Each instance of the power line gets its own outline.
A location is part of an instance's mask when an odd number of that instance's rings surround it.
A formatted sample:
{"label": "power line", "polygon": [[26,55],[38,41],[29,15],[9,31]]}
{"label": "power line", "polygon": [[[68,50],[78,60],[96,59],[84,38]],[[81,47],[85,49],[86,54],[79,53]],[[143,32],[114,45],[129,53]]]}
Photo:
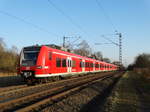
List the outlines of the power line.
{"label": "power line", "polygon": [[118,47],[119,45],[119,44],[106,37],[104,36],[102,36],[102,37],[113,44],[117,45]]}
{"label": "power line", "polygon": [[76,37],[74,38],[78,38],[70,43],[72,44],[78,41],[81,37],[79,36],[80,37]]}
{"label": "power line", "polygon": [[22,18],[16,16],[4,11],[0,10],[0,13],[7,16],[11,17],[22,22],[32,26],[37,29],[44,32],[57,36],[58,36],[58,35],[47,30],[41,27],[26,20]]}
{"label": "power line", "polygon": [[80,39],[82,37],[68,37],[64,36],[63,39],[63,47],[66,47],[66,39],[71,38],[77,38],[77,39],[71,42],[71,43],[69,44],[74,45],[73,43],[74,43]]}
{"label": "power line", "polygon": [[102,37],[110,42],[115,45],[119,47],[119,65],[121,70],[122,62],[122,34],[121,33],[117,33],[115,34],[119,36],[119,43],[117,43],[108,38],[104,36],[102,36]]}
{"label": "power line", "polygon": [[122,34],[117,32],[118,33],[114,34],[119,36],[119,43],[117,43],[106,37],[102,35],[103,38],[110,42],[112,43],[95,43],[95,45],[99,45],[108,44],[113,44],[119,47],[119,65],[121,70],[122,62]]}
{"label": "power line", "polygon": [[95,43],[95,45],[100,45],[109,44],[113,44],[111,43]]}
{"label": "power line", "polygon": [[107,12],[106,14],[106,12],[102,6],[100,0],[95,0],[100,9],[102,10],[105,17],[109,22],[115,32],[117,30],[110,17],[108,14]]}
{"label": "power line", "polygon": [[80,25],[73,21],[73,19],[68,15],[60,8],[54,4],[55,3],[50,0],[48,0],[48,3],[52,6],[65,17],[66,17],[66,20],[67,18],[70,22],[72,24],[81,31],[87,35],[87,34]]}

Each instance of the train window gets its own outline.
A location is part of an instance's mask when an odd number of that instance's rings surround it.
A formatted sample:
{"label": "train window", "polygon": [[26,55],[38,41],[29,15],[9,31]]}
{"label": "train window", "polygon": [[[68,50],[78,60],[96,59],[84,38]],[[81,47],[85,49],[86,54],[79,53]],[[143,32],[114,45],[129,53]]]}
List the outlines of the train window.
{"label": "train window", "polygon": [[87,62],[85,62],[85,67],[89,67],[89,63]]}
{"label": "train window", "polygon": [[82,67],[80,68],[85,67],[85,62],[80,61],[80,67]]}
{"label": "train window", "polygon": [[99,64],[97,64],[97,68],[99,68]]}
{"label": "train window", "polygon": [[80,67],[82,67],[82,61],[80,61]]}
{"label": "train window", "polygon": [[72,67],[72,61],[70,60],[68,60],[68,67]]}
{"label": "train window", "polygon": [[98,68],[99,68],[99,64],[96,64],[95,67]]}
{"label": "train window", "polygon": [[70,67],[72,67],[72,60],[70,60]]}
{"label": "train window", "polygon": [[62,59],[62,67],[66,67],[66,59]]}
{"label": "train window", "polygon": [[91,63],[92,68],[95,66],[93,65],[95,64]]}
{"label": "train window", "polygon": [[61,67],[61,58],[56,58],[56,67]]}
{"label": "train window", "polygon": [[76,67],[76,61],[74,59],[72,62],[72,67]]}
{"label": "train window", "polygon": [[89,65],[90,69],[92,67],[90,62]]}
{"label": "train window", "polygon": [[99,68],[96,66],[99,64],[95,64],[95,68]]}
{"label": "train window", "polygon": [[82,67],[85,67],[85,62],[82,62]]}
{"label": "train window", "polygon": [[70,67],[70,61],[68,59],[68,63],[67,66]]}
{"label": "train window", "polygon": [[87,62],[85,62],[85,67],[87,67]]}
{"label": "train window", "polygon": [[49,60],[52,60],[52,52],[50,52],[49,55]]}

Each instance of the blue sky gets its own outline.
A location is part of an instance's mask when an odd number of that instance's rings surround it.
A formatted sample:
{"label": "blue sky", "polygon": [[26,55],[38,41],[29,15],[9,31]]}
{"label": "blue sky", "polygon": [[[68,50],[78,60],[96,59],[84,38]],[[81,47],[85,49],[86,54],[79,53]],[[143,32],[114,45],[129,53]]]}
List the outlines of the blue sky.
{"label": "blue sky", "polygon": [[[102,38],[101,35],[104,35],[109,38],[116,42],[118,41],[118,37],[113,35],[106,35],[109,34],[114,34],[115,32],[114,30],[117,30],[123,34],[123,62],[128,64],[133,62],[135,56],[139,54],[144,52],[146,53],[150,53],[150,33],[149,29],[150,25],[150,0],[99,0],[102,6],[109,17],[113,23],[116,29],[114,29],[110,23],[109,19],[104,16],[103,10],[97,5],[96,0],[51,0],[54,4],[65,12],[65,14],[72,18],[73,22],[75,25],[70,22],[66,17],[59,12],[50,4],[49,4],[47,0],[0,0],[0,33],[0,37],[2,37],[6,43],[9,48],[13,45],[17,46],[20,49],[25,46],[36,44],[58,44],[58,45],[62,44],[62,36],[74,36],[76,37],[81,36],[81,38],[78,42],[85,40],[89,43],[93,51],[100,51],[103,53],[104,57],[108,57],[113,60],[118,60],[118,48],[114,45],[101,45],[97,46],[93,43],[108,43],[108,41]],[[5,12],[18,17],[25,20],[27,23],[14,18],[2,13],[1,12]],[[36,25],[43,29],[36,28],[31,24]],[[78,25],[82,28],[78,28],[77,26]]]}

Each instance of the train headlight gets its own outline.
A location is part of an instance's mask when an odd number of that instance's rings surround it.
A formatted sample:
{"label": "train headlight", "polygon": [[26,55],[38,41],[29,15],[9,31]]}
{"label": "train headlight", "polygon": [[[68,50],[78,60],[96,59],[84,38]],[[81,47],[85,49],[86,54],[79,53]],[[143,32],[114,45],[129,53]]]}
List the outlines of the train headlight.
{"label": "train headlight", "polygon": [[32,76],[32,72],[24,72],[23,74],[26,78]]}
{"label": "train headlight", "polygon": [[38,66],[35,68],[39,69],[42,69],[42,66]]}

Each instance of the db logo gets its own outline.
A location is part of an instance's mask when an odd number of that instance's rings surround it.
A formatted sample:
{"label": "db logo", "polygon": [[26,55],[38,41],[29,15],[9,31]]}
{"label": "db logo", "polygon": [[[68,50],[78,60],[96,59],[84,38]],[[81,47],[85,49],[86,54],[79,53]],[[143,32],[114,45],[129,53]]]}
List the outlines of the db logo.
{"label": "db logo", "polygon": [[26,67],[26,70],[30,70],[30,67]]}

